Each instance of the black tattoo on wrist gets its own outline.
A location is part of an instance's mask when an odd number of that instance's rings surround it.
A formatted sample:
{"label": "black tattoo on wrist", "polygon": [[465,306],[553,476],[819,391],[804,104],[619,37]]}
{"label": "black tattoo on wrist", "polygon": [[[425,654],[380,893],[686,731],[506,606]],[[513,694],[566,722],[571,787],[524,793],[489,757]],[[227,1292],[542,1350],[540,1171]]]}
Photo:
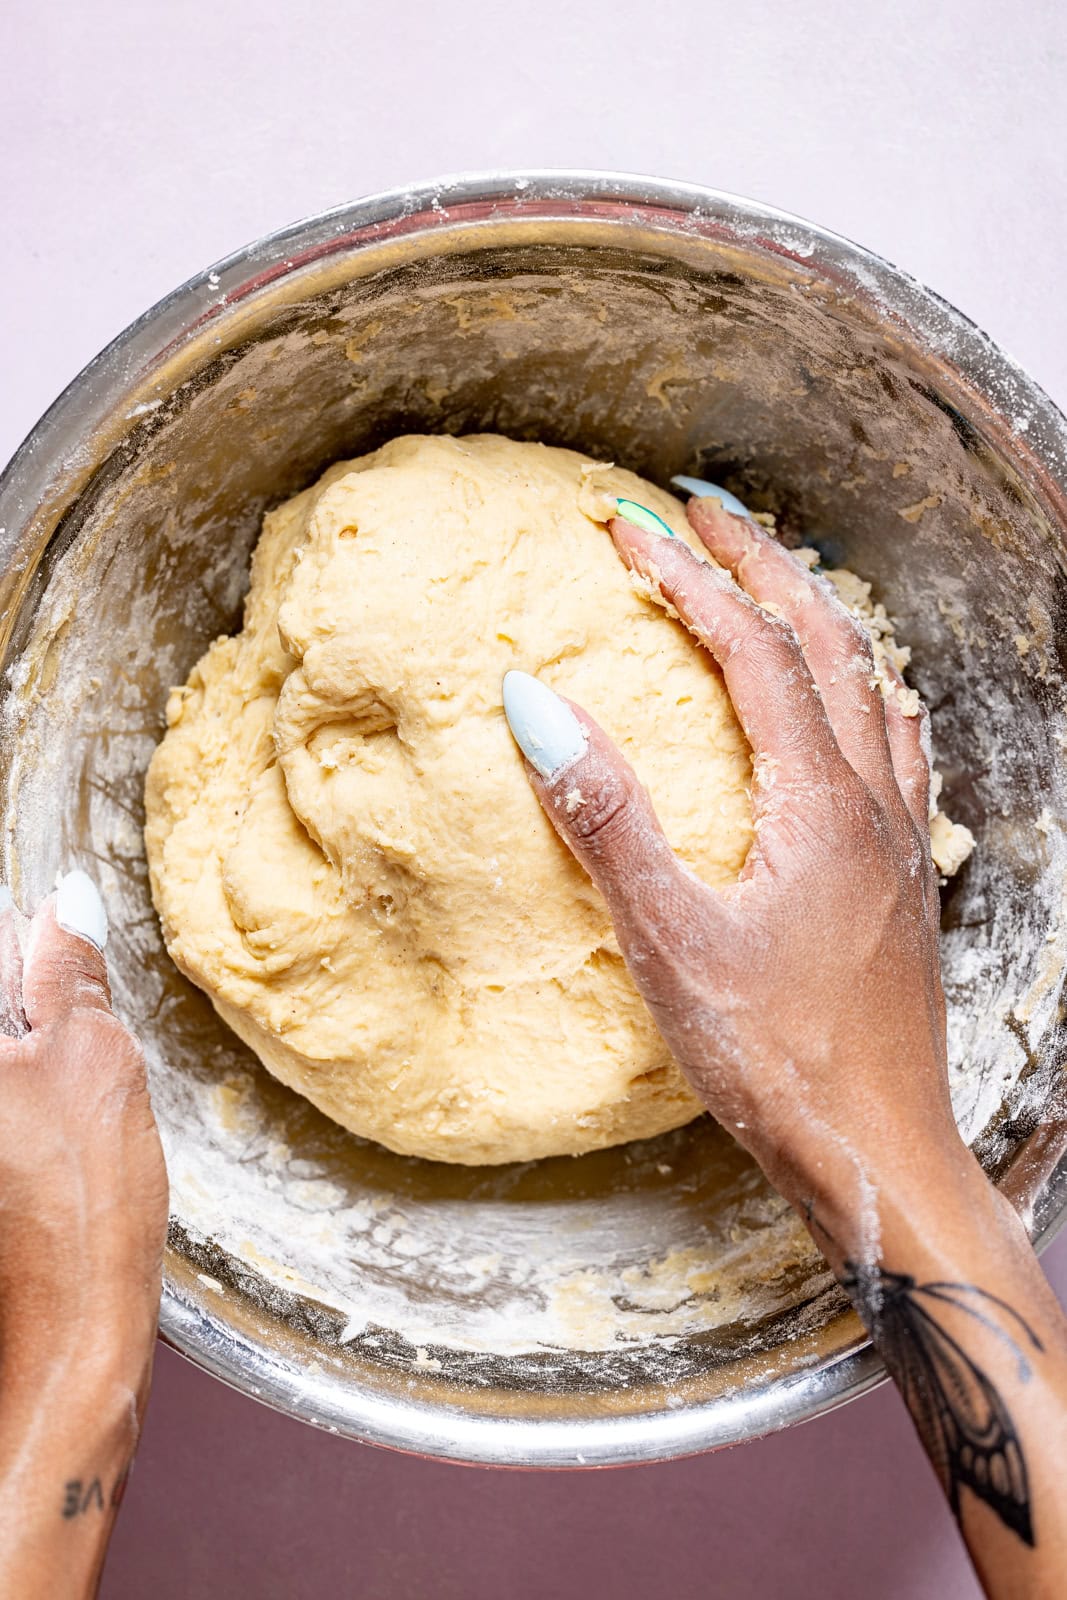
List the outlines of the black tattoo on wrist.
{"label": "black tattoo on wrist", "polygon": [[[940,1306],[953,1308],[994,1335],[1016,1358],[1019,1382],[1027,1383],[1032,1375],[1026,1347],[1043,1354],[1044,1345],[1025,1319],[1002,1298],[975,1285],[941,1280],[920,1284],[913,1276],[890,1271],[880,1265],[844,1260],[838,1277],[897,1383],[958,1522],[961,1508],[961,1489],[967,1487],[1029,1546],[1036,1545],[1025,1453],[1006,1404],[991,1379],[944,1326]],[[815,1214],[811,1199],[803,1208],[812,1235],[822,1235],[839,1261],[843,1257],[836,1240]]]}
{"label": "black tattoo on wrist", "polygon": [[72,1520],[94,1512],[102,1513],[107,1509],[117,1509],[121,1502],[128,1480],[130,1468],[128,1466],[114,1482],[108,1494],[98,1476],[90,1480],[75,1479],[65,1482],[61,1511],[63,1519]]}
{"label": "black tattoo on wrist", "polygon": [[920,1284],[912,1276],[846,1260],[840,1279],[898,1385],[958,1521],[961,1489],[967,1487],[1031,1548],[1035,1543],[1027,1468],[1023,1448],[1005,1401],[989,1377],[945,1327],[943,1307],[950,1307],[981,1324],[1014,1354],[1022,1383],[1032,1376],[1025,1349],[1043,1352],[1043,1345],[1025,1319],[1001,1298],[971,1284],[934,1281]]}

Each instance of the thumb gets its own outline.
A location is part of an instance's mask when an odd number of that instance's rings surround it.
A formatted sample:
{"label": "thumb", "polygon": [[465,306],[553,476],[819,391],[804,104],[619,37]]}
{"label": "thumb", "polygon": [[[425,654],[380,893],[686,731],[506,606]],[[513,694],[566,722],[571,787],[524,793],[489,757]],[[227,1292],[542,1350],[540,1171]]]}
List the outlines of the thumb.
{"label": "thumb", "polygon": [[[657,934],[685,924],[681,909],[701,887],[683,870],[665,838],[645,788],[609,738],[586,713],[525,672],[510,671],[503,680],[504,709],[511,730],[531,769],[531,784],[552,823],[607,902],[624,954],[632,966],[639,953],[632,945],[638,934],[653,935],[652,945],[659,944]],[[643,937],[641,955],[650,953]]]}
{"label": "thumb", "polygon": [[106,912],[96,886],[84,871],[76,870],[62,877],[55,895],[48,898],[38,909],[29,928],[23,963],[23,1006],[30,1029],[43,1027],[68,1015],[73,1009],[86,1008],[110,1012],[110,992],[103,949],[108,933]]}

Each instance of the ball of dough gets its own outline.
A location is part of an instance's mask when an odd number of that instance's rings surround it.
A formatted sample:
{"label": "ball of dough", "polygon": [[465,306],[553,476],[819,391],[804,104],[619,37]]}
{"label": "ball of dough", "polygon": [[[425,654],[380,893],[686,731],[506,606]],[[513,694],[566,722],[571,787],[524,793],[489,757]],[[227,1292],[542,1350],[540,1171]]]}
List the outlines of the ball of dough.
{"label": "ball of dough", "polygon": [[500,707],[506,670],[521,667],[584,705],[617,742],[653,794],[668,837],[684,861],[712,886],[735,879],[751,842],[750,755],[715,665],[681,626],[636,591],[604,528],[611,496],[623,494],[653,508],[688,538],[681,504],[641,479],[565,450],[482,437],[398,439],[368,457],[333,467],[318,484],[267,515],[253,564],[243,632],[214,644],[168,703],[168,730],[148,771],[146,836],[152,888],[170,954],[273,1073],[346,1127],[398,1151],[453,1162],[492,1163],[587,1151],[679,1127],[702,1109],[668,1054],[625,970],[604,903],[558,839],[534,798]]}

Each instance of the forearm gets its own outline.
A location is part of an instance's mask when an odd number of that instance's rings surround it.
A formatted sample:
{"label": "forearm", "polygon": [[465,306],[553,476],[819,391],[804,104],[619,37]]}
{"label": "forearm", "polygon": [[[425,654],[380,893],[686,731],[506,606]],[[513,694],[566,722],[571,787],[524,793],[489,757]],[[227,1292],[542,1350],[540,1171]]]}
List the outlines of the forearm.
{"label": "forearm", "polygon": [[1062,1313],[1037,1263],[1021,1222],[955,1135],[935,1140],[913,1139],[909,1151],[892,1152],[890,1160],[862,1173],[847,1161],[827,1180],[825,1163],[810,1185],[809,1226],[840,1276],[903,1395],[988,1592],[998,1600],[1059,1596],[1067,1563],[1067,1513],[1061,1481],[1067,1457],[1067,1333]]}
{"label": "forearm", "polygon": [[4,1352],[0,1367],[0,1593],[28,1600],[82,1600],[95,1594],[109,1536],[137,1445],[151,1377],[155,1320],[155,1298],[138,1296],[123,1315],[116,1304],[68,1319],[44,1313],[27,1320],[25,1305],[10,1308],[4,1320]]}
{"label": "forearm", "polygon": [[1055,1594],[1067,1569],[1067,1519],[1058,1501],[1058,1469],[1067,1459],[1067,1350],[1061,1317],[1021,1229],[958,1140],[947,1084],[945,1009],[938,950],[939,888],[931,850],[929,722],[895,670],[879,668],[869,640],[824,579],[812,574],[716,486],[684,478],[696,495],[688,509],[689,525],[714,562],[704,562],[653,513],[622,499],[608,527],[619,554],[643,585],[715,657],[752,754],[753,843],[738,881],[713,892],[675,857],[637,775],[587,713],[520,672],[504,679],[505,710],[547,817],[605,899],[628,969],[675,1059],[713,1115],[752,1153],[775,1186],[795,1204],[842,1279],[902,1390],[990,1593],[1002,1600]]}
{"label": "forearm", "polygon": [[10,896],[0,887],[0,1513],[0,1594],[24,1600],[84,1600],[95,1593],[108,1539],[139,1436],[154,1355],[167,1210],[166,1175],[138,1044],[111,1012],[104,949],[108,923],[97,892],[82,872],[64,877],[56,897],[39,907],[24,939],[18,938]]}

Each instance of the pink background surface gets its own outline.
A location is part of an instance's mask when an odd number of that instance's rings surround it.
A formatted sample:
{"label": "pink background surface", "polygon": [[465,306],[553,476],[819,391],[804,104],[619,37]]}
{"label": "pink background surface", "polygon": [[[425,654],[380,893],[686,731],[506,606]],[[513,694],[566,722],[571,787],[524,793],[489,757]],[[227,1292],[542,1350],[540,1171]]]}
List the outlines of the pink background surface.
{"label": "pink background surface", "polygon": [[[0,395],[0,459],[5,459],[61,387],[120,328],[186,276],[259,233],[359,194],[454,170],[509,166],[586,166],[661,173],[738,191],[814,218],[899,261],[969,314],[1067,404],[1067,338],[1062,317],[1066,21],[1057,0],[856,3],[852,0],[658,0],[656,6],[601,0],[472,0],[448,11],[429,0],[228,3],[14,0],[3,21],[0,174],[6,223],[0,282],[6,382]],[[584,1600],[592,1594],[853,1600],[963,1600],[978,1593],[932,1478],[889,1389],[788,1434],[692,1462],[595,1474],[497,1474],[417,1462],[345,1443],[268,1413],[161,1350],[148,1428],[104,1580],[104,1600],[276,1600],[331,1594],[386,1600]],[[1061,1298],[1067,1297],[1067,1240],[1045,1258]]]}

